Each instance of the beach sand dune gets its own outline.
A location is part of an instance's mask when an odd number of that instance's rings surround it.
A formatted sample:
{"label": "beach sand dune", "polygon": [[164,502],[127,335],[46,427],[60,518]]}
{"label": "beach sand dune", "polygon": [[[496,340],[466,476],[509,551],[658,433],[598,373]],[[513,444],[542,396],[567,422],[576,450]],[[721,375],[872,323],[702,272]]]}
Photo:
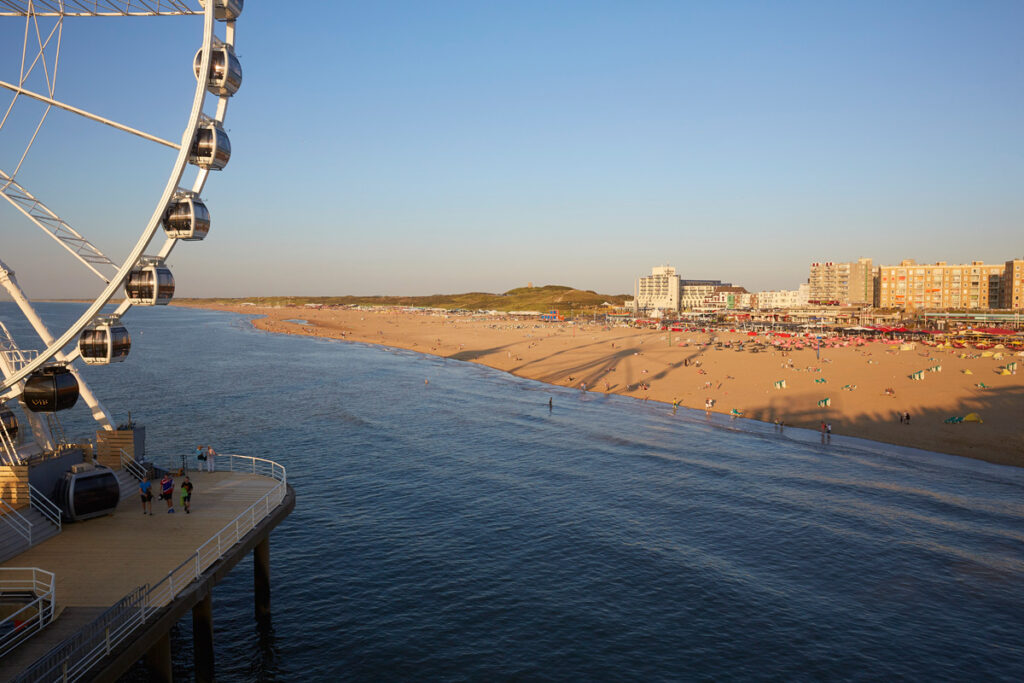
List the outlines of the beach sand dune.
{"label": "beach sand dune", "polygon": [[[197,306],[265,316],[254,321],[255,327],[271,332],[304,335],[386,345],[476,363],[540,381],[581,390],[622,394],[636,398],[700,409],[711,399],[714,412],[728,414],[738,411],[745,418],[818,430],[822,421],[831,424],[833,434],[842,434],[1017,466],[1024,465],[1024,372],[1001,374],[1007,362],[1024,360],[1005,351],[986,355],[970,349],[938,349],[918,344],[906,349],[894,342],[873,342],[836,348],[780,350],[769,346],[755,353],[750,350],[752,337],[738,332],[672,332],[583,324],[525,322],[476,316],[449,316],[398,311],[330,310],[201,305]],[[949,424],[944,420],[977,412],[984,422]],[[900,413],[910,413],[910,424],[899,420]],[[735,347],[745,341],[744,351]]]}

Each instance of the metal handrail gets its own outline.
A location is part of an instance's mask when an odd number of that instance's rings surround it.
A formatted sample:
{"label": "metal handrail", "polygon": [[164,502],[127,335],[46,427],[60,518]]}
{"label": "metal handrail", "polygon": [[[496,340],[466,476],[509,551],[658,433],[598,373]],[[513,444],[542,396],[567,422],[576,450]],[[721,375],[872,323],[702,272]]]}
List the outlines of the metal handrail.
{"label": "metal handrail", "polygon": [[63,644],[27,669],[14,680],[18,683],[59,680],[72,681],[82,677],[98,662],[146,622],[147,618],[170,603],[229,549],[239,541],[283,501],[287,488],[286,469],[277,463],[266,459],[230,454],[217,454],[228,462],[228,471],[261,474],[277,480],[276,485],[204,543],[188,558],[153,586],[141,586]]}
{"label": "metal handrail", "polygon": [[10,592],[32,592],[36,597],[30,602],[0,622],[0,657],[4,656],[13,649],[53,621],[55,610],[55,574],[35,567],[14,567],[12,568],[0,568],[0,594]]}
{"label": "metal handrail", "polygon": [[31,484],[29,484],[30,498],[30,505],[38,511],[49,521],[57,527],[58,531],[62,530],[62,511],[56,504]]}
{"label": "metal handrail", "polygon": [[32,523],[6,501],[0,498],[0,508],[3,512],[0,517],[2,519],[26,540],[31,548],[32,542]]}
{"label": "metal handrail", "polygon": [[148,474],[145,468],[143,467],[122,448],[120,450],[120,460],[122,468],[135,478],[141,482],[148,478]]}

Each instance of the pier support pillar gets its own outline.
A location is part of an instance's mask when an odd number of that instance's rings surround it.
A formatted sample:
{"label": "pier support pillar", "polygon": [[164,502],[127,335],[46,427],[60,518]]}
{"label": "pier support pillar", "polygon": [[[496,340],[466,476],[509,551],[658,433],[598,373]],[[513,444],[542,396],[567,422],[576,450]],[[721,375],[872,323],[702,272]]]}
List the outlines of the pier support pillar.
{"label": "pier support pillar", "polygon": [[212,683],[214,679],[214,661],[213,638],[212,607],[211,593],[208,592],[205,597],[192,608],[193,628],[193,653],[195,672],[195,680],[199,683]]}
{"label": "pier support pillar", "polygon": [[145,655],[145,662],[151,676],[151,680],[161,683],[173,683],[173,673],[171,651],[170,632],[168,631],[161,636]]}
{"label": "pier support pillar", "polygon": [[257,619],[265,619],[269,617],[270,613],[271,590],[270,583],[270,557],[269,534],[253,548],[254,578],[254,591],[255,613]]}

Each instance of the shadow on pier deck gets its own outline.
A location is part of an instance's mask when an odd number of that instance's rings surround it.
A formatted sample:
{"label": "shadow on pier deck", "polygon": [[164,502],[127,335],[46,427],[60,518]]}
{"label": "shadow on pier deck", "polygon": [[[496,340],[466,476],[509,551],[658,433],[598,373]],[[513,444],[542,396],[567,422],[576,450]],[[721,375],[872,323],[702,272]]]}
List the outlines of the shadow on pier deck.
{"label": "shadow on pier deck", "polygon": [[196,679],[213,680],[211,590],[248,552],[253,551],[256,613],[269,613],[270,595],[269,562],[269,533],[294,509],[295,493],[287,484],[283,468],[269,461],[237,456],[218,456],[218,468],[230,465],[235,471],[189,473],[195,486],[191,514],[186,514],[175,491],[174,514],[168,514],[165,502],[153,500],[153,515],[143,514],[138,495],[122,499],[114,515],[66,526],[62,533],[3,563],[3,567],[37,567],[56,574],[57,619],[48,627],[0,661],[0,680],[57,680],[65,677],[69,680],[114,680],[145,655],[157,680],[171,680],[169,630],[189,609],[193,612]]}

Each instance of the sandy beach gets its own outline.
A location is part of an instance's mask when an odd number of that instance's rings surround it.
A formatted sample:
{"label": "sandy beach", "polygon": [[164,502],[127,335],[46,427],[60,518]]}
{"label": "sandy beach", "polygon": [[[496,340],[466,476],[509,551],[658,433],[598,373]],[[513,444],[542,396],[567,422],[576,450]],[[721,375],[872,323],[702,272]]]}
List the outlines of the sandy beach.
{"label": "sandy beach", "polygon": [[[531,379],[581,390],[613,393],[701,410],[713,400],[713,411],[771,423],[780,420],[787,426],[819,430],[822,421],[830,424],[833,434],[847,435],[1016,466],[1024,466],[1024,372],[1002,374],[1007,364],[1015,361],[1024,368],[1024,358],[1009,350],[947,349],[888,341],[850,342],[845,346],[783,350],[765,343],[752,352],[752,342],[790,343],[794,341],[727,331],[666,331],[585,324],[553,323],[399,311],[373,311],[190,304],[189,306],[257,315],[253,325],[265,331],[385,345],[477,363]],[[976,412],[984,422],[946,423],[947,418],[965,416]],[[910,413],[909,424],[899,420],[899,413]]]}

